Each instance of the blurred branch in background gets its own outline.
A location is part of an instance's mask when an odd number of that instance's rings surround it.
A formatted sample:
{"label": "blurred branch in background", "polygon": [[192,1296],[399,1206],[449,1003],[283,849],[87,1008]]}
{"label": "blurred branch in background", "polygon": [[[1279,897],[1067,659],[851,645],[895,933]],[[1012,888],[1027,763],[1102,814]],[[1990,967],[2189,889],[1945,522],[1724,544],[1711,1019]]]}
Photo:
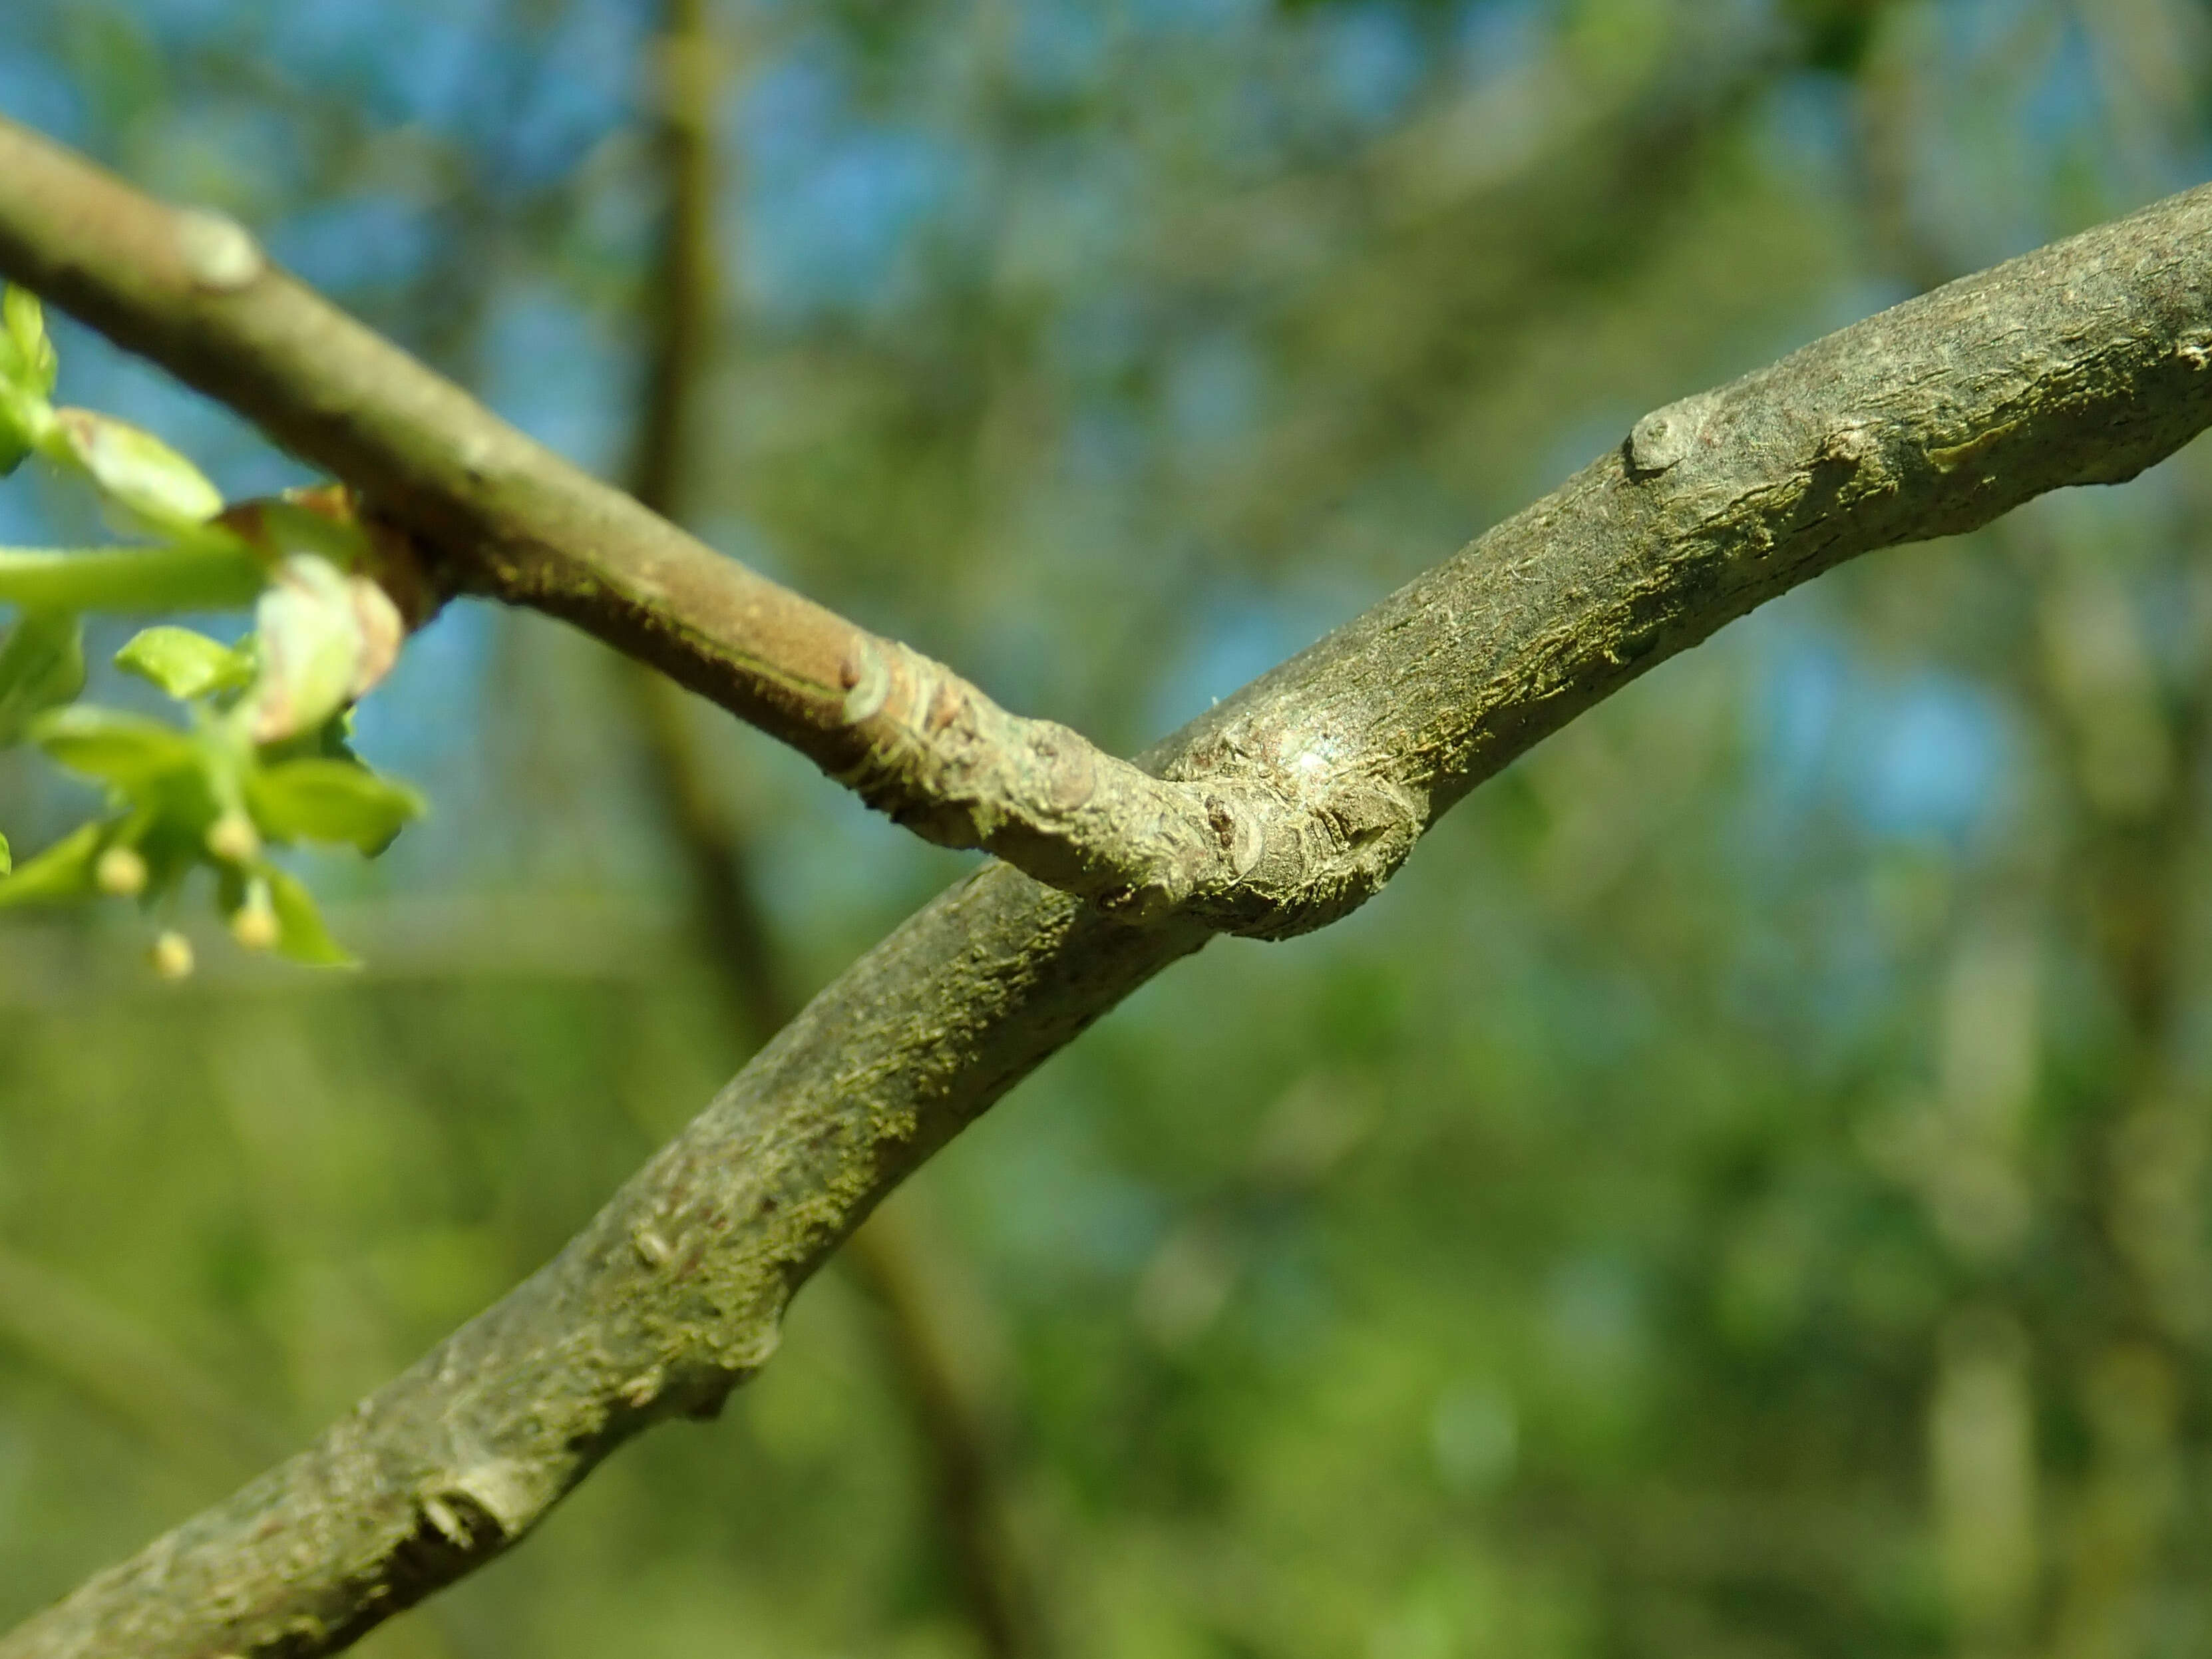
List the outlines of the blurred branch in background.
{"label": "blurred branch in background", "polygon": [[1853,161],[1863,221],[1877,263],[1912,291],[1926,291],[1963,273],[1954,253],[1928,227],[1915,194],[1915,161],[1930,139],[1923,38],[1936,21],[1929,8],[1917,0],[1880,0],[1868,7],[1854,54]]}
{"label": "blurred branch in background", "polygon": [[1057,1651],[1054,1620],[1013,1498],[1012,1449],[1017,1426],[1007,1404],[1007,1377],[998,1359],[1005,1341],[982,1299],[950,1284],[955,1262],[949,1248],[896,1206],[878,1209],[848,1243],[843,1259],[882,1310],[884,1349],[891,1360],[903,1407],[927,1452],[936,1532],[981,1650],[994,1659],[1032,1659]]}
{"label": "blurred branch in background", "polygon": [[[140,1321],[101,1300],[94,1292],[20,1251],[0,1246],[0,1350],[13,1349],[152,1449],[159,1456],[198,1480],[228,1486],[285,1455],[293,1437],[270,1418],[241,1406],[235,1392]],[[455,1651],[439,1618],[434,1616],[396,1627],[388,1638],[392,1659],[446,1659]],[[288,1322],[283,1328],[296,1347],[314,1339]],[[298,1400],[295,1377],[286,1376],[279,1393]]]}
{"label": "blurred branch in background", "polygon": [[[1043,1606],[1016,1539],[1006,1486],[1006,1417],[970,1358],[979,1344],[951,1334],[942,1247],[889,1209],[878,1209],[846,1243],[842,1256],[881,1309],[883,1354],[927,1457],[936,1534],[981,1650],[992,1659],[1037,1659],[1048,1652]],[[657,105],[653,145],[662,189],[658,253],[643,297],[647,342],[645,384],[629,477],[637,500],[665,519],[684,523],[699,385],[710,366],[722,317],[716,277],[714,113],[725,78],[718,72],[721,47],[707,24],[705,0],[665,0],[649,76]],[[723,987],[733,1027],[757,1048],[788,1023],[800,1006],[761,902],[750,837],[718,799],[707,757],[690,725],[688,694],[647,664],[619,657],[609,665],[619,676],[663,828],[688,878],[699,945]]]}
{"label": "blurred branch in background", "polygon": [[1153,272],[1249,314],[1328,389],[1282,412],[1256,454],[1208,489],[1196,509],[1232,544],[1250,543],[1279,557],[1315,538],[1374,468],[1466,441],[1465,428],[1485,419],[1484,395],[1539,358],[1547,343],[1531,320],[1592,306],[1648,269],[1698,209],[1700,192],[1755,112],[1795,46],[1757,31],[1714,40],[1695,20],[1683,56],[1632,76],[1578,73],[1557,47],[1525,77],[1470,88],[1344,162],[1241,198],[1196,206],[1157,236]]}
{"label": "blurred branch in background", "polygon": [[2053,870],[2052,908],[2074,911],[2113,994],[2114,1030],[2077,1190],[2095,1222],[2093,1272],[2111,1288],[2094,1329],[2046,1336],[2063,1370],[2057,1382],[2087,1428],[2087,1454],[2052,1542],[2055,1650],[2066,1655],[2131,1654],[2155,1638],[2159,1601],[2188,1559],[2191,1531],[2179,1434],[2186,1403],[2212,1350],[2212,1256],[2207,1254],[2203,1182],[2212,1150],[2206,1089],[2189,1060],[2191,987],[2204,969],[2183,895],[2201,890],[2207,867],[2207,789],[2212,781],[2212,606],[2203,568],[2212,544],[2193,523],[2174,530],[2193,566],[2162,670],[2120,573],[2057,533],[2019,533],[2038,589],[2040,645],[2028,668],[2030,704],[2044,716],[2071,795],[2066,859]]}
{"label": "blurred branch in background", "polygon": [[[2186,1057],[2196,917],[2181,896],[2199,890],[2206,867],[2207,788],[2212,786],[2212,618],[2203,565],[2211,549],[2196,524],[2172,529],[2192,567],[2155,642],[2141,617],[2130,574],[2163,562],[2147,549],[2124,558],[2077,544],[2062,518],[2004,521],[1984,533],[2032,596],[2030,639],[2007,669],[2051,754],[2058,799],[2051,842],[2020,866],[1963,932],[1943,999],[1942,1085],[1929,1143],[1903,1162],[1969,1281],[1937,1334],[1927,1419],[1930,1497],[1953,1626],[1967,1652],[2014,1651],[2033,1640],[2044,1608],[2053,1651],[2068,1656],[2136,1654],[2156,1641],[2158,1600],[2182,1547],[2179,1419],[2212,1342],[2212,1271],[2202,1192],[2212,1148],[2205,1091]],[[2080,1168],[2064,1179],[2094,1224],[2083,1271],[2104,1287],[2094,1329],[2055,1330],[2008,1285],[2043,1226],[2030,1128],[2045,1079],[2056,939],[2075,931],[2088,942],[2117,1015]],[[1941,21],[1926,0],[1889,0],[1868,9],[1856,64],[1856,161],[1863,217],[1880,264],[1922,292],[1965,274],[1918,195],[1931,137],[1927,35]],[[2037,1423],[2068,1410],[2085,1429],[2086,1457],[2052,1468],[2039,1452]]]}
{"label": "blurred branch in background", "polygon": [[26,1355],[177,1463],[198,1474],[232,1483],[284,1453],[287,1439],[270,1421],[240,1406],[232,1392],[149,1329],[64,1275],[16,1250],[0,1248],[0,1343]]}

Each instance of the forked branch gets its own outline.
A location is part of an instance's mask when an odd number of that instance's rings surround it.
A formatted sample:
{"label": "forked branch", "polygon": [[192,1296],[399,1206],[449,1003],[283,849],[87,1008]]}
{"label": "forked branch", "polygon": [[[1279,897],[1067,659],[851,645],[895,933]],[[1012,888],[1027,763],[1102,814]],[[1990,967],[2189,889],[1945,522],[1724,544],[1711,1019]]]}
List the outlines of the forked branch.
{"label": "forked branch", "polygon": [[447,586],[556,614],[662,671],[798,750],[876,807],[939,844],[991,850],[1042,880],[1141,921],[1235,884],[1249,864],[1249,835],[1237,800],[1151,777],[1059,725],[1011,714],[962,678],[915,650],[875,635],[722,556],[532,441],[270,263],[245,228],[219,216],[167,207],[34,133],[0,118],[0,270],[257,421],[278,442],[340,477],[418,538]]}
{"label": "forked branch", "polygon": [[[710,1412],[772,1353],[789,1297],[886,1192],[1047,1056],[1225,921],[1251,933],[1288,932],[1341,913],[1370,893],[1438,812],[1572,716],[1762,601],[1862,551],[1972,528],[2045,489],[2131,477],[2212,421],[2212,189],[2201,189],[1908,302],[1726,386],[1659,410],[1557,491],[1198,720],[1145,758],[1146,769],[1241,802],[1257,837],[1253,872],[1206,917],[1187,909],[1139,929],[994,866],[958,884],[829,987],[549,1265],[294,1457],[0,1641],[0,1659],[324,1655],[514,1543],[615,1446],[657,1419]],[[264,274],[235,295],[189,289],[173,217],[153,218],[104,180],[79,216],[155,225],[152,242],[83,235],[68,205],[23,184],[52,154],[0,145],[0,265],[242,409],[453,545],[480,538],[484,569],[514,572],[506,592],[616,615],[639,643],[661,642],[704,616],[667,532],[524,455],[510,434],[465,465],[432,453],[449,434],[477,429],[466,401],[281,278]],[[586,573],[619,545],[611,598]],[[884,707],[929,711],[910,687],[884,690]],[[88,276],[85,249],[114,252],[125,266]],[[126,268],[136,258],[171,273],[158,283]],[[662,651],[696,666],[702,646]]]}

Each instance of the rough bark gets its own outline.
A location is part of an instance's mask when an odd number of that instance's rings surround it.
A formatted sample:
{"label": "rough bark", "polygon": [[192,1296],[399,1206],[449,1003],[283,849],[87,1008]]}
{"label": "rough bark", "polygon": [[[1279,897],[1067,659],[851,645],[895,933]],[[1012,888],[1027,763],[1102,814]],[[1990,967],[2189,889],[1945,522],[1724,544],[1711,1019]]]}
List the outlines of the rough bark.
{"label": "rough bark", "polygon": [[[293,1458],[0,1642],[3,1656],[321,1655],[509,1546],[623,1438],[665,1416],[707,1413],[769,1358],[790,1296],[882,1194],[1037,1063],[1225,921],[1257,933],[1290,933],[1340,915],[1371,893],[1439,811],[1571,716],[1761,601],[1861,551],[1974,527],[2043,489],[2128,478],[2212,422],[2212,190],[2201,190],[1908,302],[1732,384],[1646,416],[1624,441],[1551,495],[1197,720],[1144,759],[1148,770],[1239,796],[1255,817],[1255,876],[1231,890],[1225,915],[1179,912],[1132,927],[1002,866],[986,866],[919,914],[821,994],[555,1261]],[[233,394],[283,436],[346,430],[360,363],[303,410],[287,394],[318,386],[307,353],[291,381],[226,359],[255,341],[173,330],[161,294],[139,310],[126,280],[88,281],[24,228],[0,164],[0,263],[219,395]],[[541,501],[496,466],[467,495],[526,514],[554,545],[592,547],[609,515]],[[447,536],[496,527],[484,511],[455,520],[428,483],[354,478],[441,522]],[[574,598],[631,617],[657,614],[635,592]]]}

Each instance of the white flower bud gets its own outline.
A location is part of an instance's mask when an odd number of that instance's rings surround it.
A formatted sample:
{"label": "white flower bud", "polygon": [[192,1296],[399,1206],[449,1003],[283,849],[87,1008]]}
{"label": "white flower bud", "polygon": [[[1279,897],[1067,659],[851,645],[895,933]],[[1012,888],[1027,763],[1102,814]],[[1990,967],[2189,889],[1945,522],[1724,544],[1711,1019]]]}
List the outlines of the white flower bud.
{"label": "white flower bud", "polygon": [[233,810],[218,817],[206,833],[205,846],[214,857],[232,864],[247,864],[258,857],[261,850],[261,840],[252,822],[244,813]]}
{"label": "white flower bud", "polygon": [[132,847],[118,844],[107,848],[98,858],[94,868],[95,885],[105,894],[122,897],[133,897],[144,890],[149,876],[144,858]]}
{"label": "white flower bud", "polygon": [[279,927],[266,882],[256,881],[250,885],[245,901],[229,919],[229,929],[234,940],[243,948],[251,951],[271,950],[278,941]]}
{"label": "white flower bud", "polygon": [[188,977],[193,970],[194,955],[190,943],[182,934],[168,930],[157,938],[150,951],[150,959],[155,973],[162,980],[174,982]]}

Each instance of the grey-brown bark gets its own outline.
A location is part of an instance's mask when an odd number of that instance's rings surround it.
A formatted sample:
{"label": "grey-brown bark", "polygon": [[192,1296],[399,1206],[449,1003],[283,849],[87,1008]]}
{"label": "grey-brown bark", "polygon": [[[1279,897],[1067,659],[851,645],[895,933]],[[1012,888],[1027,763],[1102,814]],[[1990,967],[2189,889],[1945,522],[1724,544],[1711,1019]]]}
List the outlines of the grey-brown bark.
{"label": "grey-brown bark", "polygon": [[[1209,908],[1132,927],[1002,866],[986,866],[918,915],[821,994],[554,1261],[294,1458],[0,1642],[0,1656],[324,1654],[514,1542],[615,1445],[663,1417],[708,1413],[770,1354],[788,1298],[882,1194],[1026,1073],[1137,986],[1220,929],[1286,935],[1338,917],[1371,894],[1442,810],[1572,715],[1773,594],[1861,551],[1973,527],[2043,489],[2130,477],[2212,422],[2212,190],[2199,190],[1884,313],[1729,386],[1647,416],[1622,443],[1546,498],[1163,743],[1142,764],[1235,803],[1252,838],[1250,873]],[[286,438],[345,428],[347,378],[319,408],[285,408],[287,391],[315,385],[304,356],[289,380],[224,360],[254,340],[179,337],[160,309],[139,315],[127,280],[91,283],[33,245],[0,184],[0,263],[218,394],[233,395]],[[526,508],[532,533],[573,562],[611,520],[572,499],[536,501],[507,472],[463,513],[435,496],[436,479],[356,478],[448,539]],[[652,617],[642,596],[578,590],[551,608]]]}

